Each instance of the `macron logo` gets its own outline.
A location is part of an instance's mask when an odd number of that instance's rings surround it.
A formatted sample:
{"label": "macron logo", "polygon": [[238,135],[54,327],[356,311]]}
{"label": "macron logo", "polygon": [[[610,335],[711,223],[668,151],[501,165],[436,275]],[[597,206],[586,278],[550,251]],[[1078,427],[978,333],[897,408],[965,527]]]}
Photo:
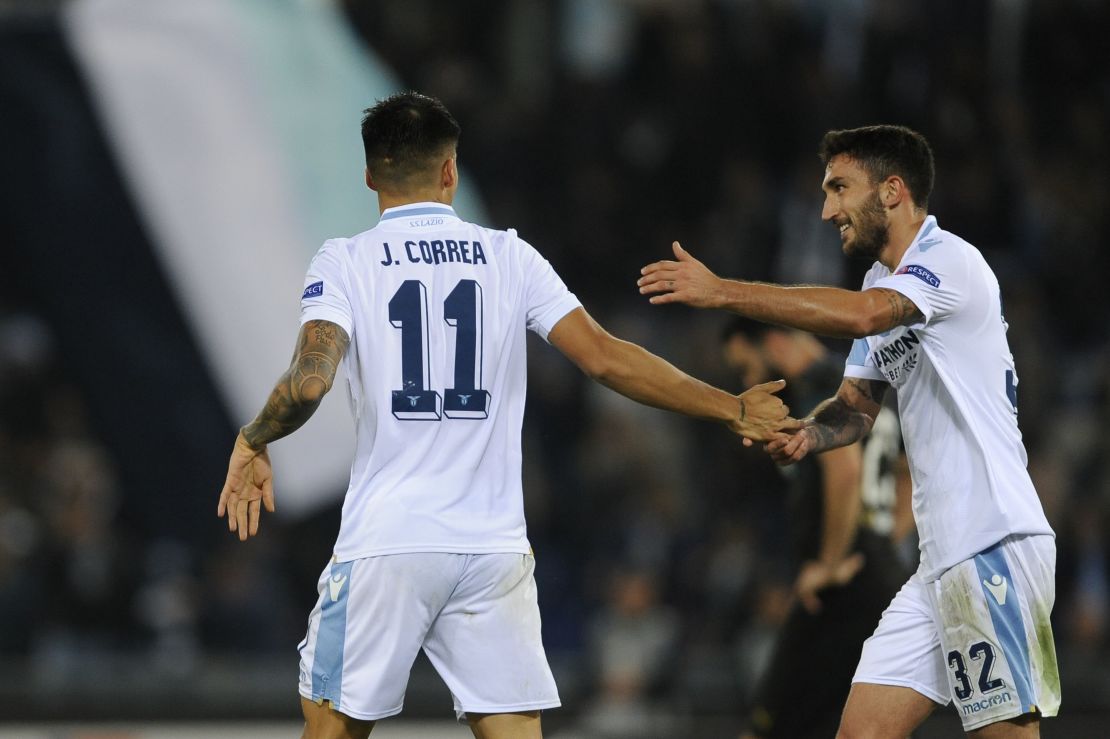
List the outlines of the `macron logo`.
{"label": "macron logo", "polygon": [[995,599],[999,606],[1004,606],[1006,601],[1007,589],[1007,583],[1005,577],[995,573],[990,580],[983,580],[982,582]]}
{"label": "macron logo", "polygon": [[304,299],[322,296],[323,292],[323,281],[318,281],[307,286],[304,290],[302,297]]}
{"label": "macron logo", "polygon": [[335,602],[338,600],[344,584],[347,580],[347,575],[337,575],[329,579],[329,589],[331,601]]}

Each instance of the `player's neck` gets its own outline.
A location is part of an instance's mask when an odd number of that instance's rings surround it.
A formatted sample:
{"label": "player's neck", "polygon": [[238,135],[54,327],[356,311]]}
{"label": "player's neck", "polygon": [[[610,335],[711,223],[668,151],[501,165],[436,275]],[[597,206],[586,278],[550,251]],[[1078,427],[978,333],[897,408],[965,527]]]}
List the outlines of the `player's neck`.
{"label": "player's neck", "polygon": [[889,228],[889,237],[886,245],[880,254],[879,261],[893,272],[901,261],[905,253],[913,242],[927,215],[924,210],[913,210],[908,218],[900,219],[892,219]]}
{"label": "player's neck", "polygon": [[447,205],[452,205],[454,192],[443,189],[429,189],[404,193],[377,191],[379,210],[382,214],[386,209],[408,205],[416,203],[429,202],[441,203]]}

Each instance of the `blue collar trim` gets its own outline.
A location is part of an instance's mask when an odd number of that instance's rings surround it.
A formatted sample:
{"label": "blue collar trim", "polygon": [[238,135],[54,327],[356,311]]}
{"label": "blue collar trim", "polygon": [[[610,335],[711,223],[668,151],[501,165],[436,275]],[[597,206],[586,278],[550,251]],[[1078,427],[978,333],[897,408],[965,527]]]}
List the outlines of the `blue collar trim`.
{"label": "blue collar trim", "polygon": [[456,213],[452,207],[444,204],[419,204],[411,206],[409,205],[395,207],[387,209],[381,215],[380,220],[384,220],[407,217],[426,215],[443,215],[457,217]]}
{"label": "blue collar trim", "polygon": [[924,225],[921,233],[918,238],[919,241],[925,238],[933,229],[937,227],[937,222],[935,216],[928,216]]}

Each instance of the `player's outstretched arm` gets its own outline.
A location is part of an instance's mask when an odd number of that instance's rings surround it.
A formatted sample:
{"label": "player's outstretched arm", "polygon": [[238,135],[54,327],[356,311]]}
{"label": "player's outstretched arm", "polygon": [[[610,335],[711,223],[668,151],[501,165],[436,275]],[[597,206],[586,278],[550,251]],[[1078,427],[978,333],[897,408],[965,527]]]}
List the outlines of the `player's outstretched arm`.
{"label": "player's outstretched arm", "polygon": [[237,533],[242,541],[257,534],[263,504],[270,513],[274,511],[272,472],[266,444],[290,434],[302,426],[315,411],[333,383],[339,363],[351,341],[342,327],[325,320],[307,321],[301,328],[295,352],[289,368],[276,383],[265,406],[253,421],[242,428],[237,436],[230,459],[228,473],[218,503],[218,516],[227,515],[229,530]]}
{"label": "player's outstretched arm", "polygon": [[810,417],[806,420],[803,428],[794,433],[779,433],[765,445],[765,449],[775,462],[783,466],[793,464],[809,455],[848,445],[860,439],[870,431],[881,408],[882,399],[887,385],[883,382],[849,377],[845,377],[836,395],[819,404]]}
{"label": "player's outstretched arm", "polygon": [[594,380],[640,403],[694,417],[722,422],[737,434],[756,441],[766,441],[776,433],[801,428],[801,422],[788,416],[789,410],[775,394],[786,385],[780,380],[757,386],[738,396],[707,384],[683,372],[665,360],[635,344],[615,338],[594,321],[583,308],[578,308],[559,321],[549,334],[549,341]]}
{"label": "player's outstretched arm", "polygon": [[641,294],[649,295],[652,304],[682,303],[699,308],[720,308],[757,320],[795,328],[825,336],[857,338],[878,334],[900,325],[909,325],[922,319],[922,314],[910,300],[893,289],[879,288],[857,291],[817,286],[788,286],[720,278],[676,242],[672,246],[676,260],[659,261],[645,266],[637,283]]}

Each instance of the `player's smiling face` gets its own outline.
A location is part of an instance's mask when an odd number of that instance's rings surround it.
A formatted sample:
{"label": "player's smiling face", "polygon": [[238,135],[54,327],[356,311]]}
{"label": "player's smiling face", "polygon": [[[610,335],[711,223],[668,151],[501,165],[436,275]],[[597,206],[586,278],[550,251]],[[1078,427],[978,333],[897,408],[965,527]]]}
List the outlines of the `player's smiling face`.
{"label": "player's smiling face", "polygon": [[828,164],[822,186],[826,196],[821,217],[838,228],[844,253],[876,261],[888,241],[889,229],[886,211],[880,200],[877,185],[873,185],[867,172],[847,155],[840,154],[833,157]]}

